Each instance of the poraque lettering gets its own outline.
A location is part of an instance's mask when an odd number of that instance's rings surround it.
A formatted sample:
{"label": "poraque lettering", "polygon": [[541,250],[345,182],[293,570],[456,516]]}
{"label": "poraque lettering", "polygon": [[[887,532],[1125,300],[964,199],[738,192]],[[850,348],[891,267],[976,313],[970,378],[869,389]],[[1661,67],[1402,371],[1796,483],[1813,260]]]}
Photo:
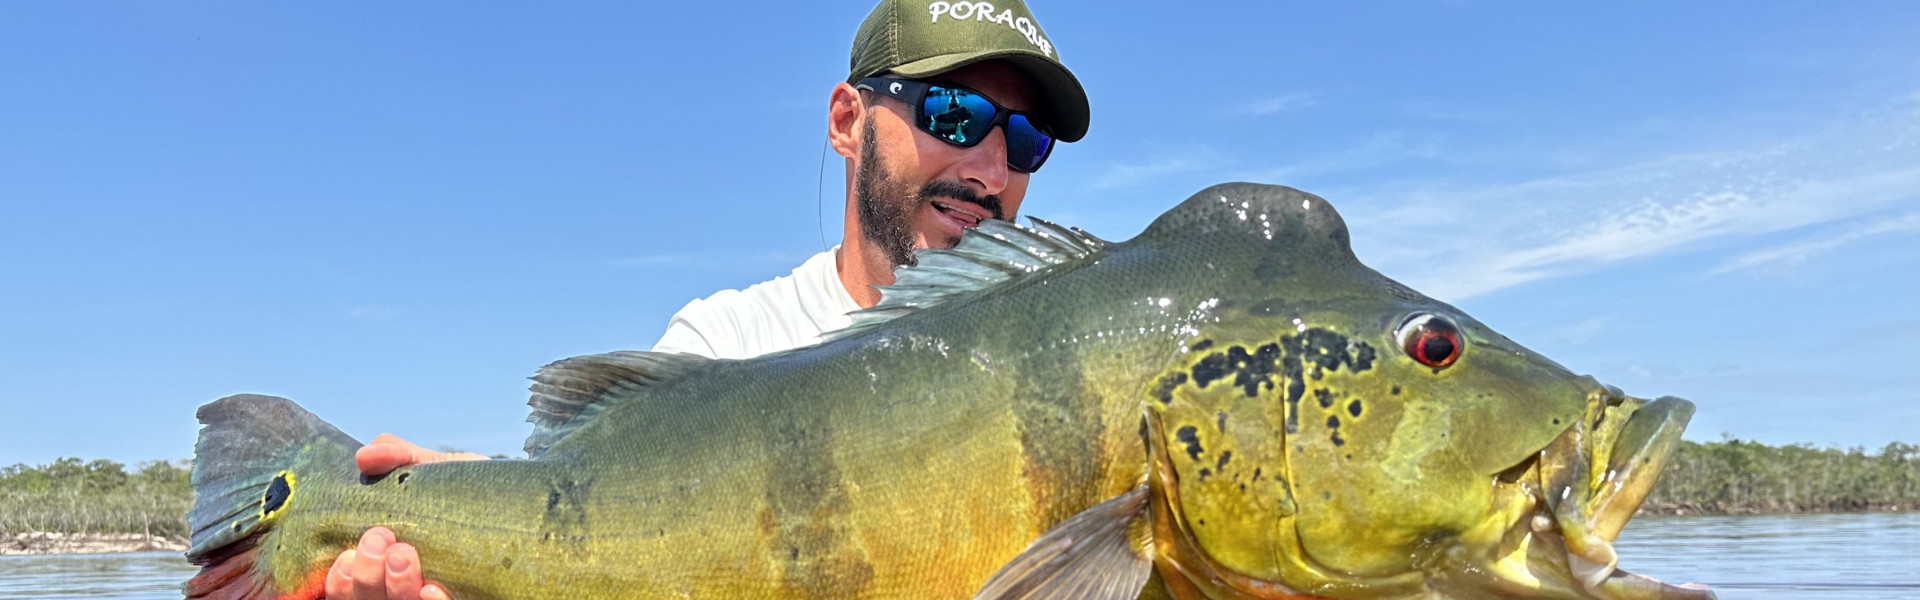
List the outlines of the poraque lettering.
{"label": "poraque lettering", "polygon": [[967,20],[984,21],[1003,24],[1021,34],[1047,56],[1052,56],[1051,42],[1039,34],[1038,28],[1030,18],[1024,16],[1016,17],[1011,9],[1005,9],[996,14],[994,5],[989,2],[951,2],[937,1],[929,3],[928,10],[933,23],[938,23],[943,16],[953,20]]}

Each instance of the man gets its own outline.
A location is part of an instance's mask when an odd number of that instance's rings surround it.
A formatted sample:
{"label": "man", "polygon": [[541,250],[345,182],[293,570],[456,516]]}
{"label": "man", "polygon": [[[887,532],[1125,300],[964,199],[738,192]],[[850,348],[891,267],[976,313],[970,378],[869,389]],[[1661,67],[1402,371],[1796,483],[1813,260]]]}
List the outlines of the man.
{"label": "man", "polygon": [[[820,342],[823,335],[851,324],[849,312],[878,303],[880,286],[892,283],[895,267],[912,264],[914,249],[954,247],[963,231],[988,218],[1012,219],[1022,204],[1030,175],[1044,163],[1056,142],[1078,141],[1087,129],[1089,108],[1082,86],[1059,61],[1054,46],[1020,0],[1001,3],[883,0],[861,24],[852,48],[850,77],[833,88],[828,113],[828,144],[847,161],[843,243],[808,260],[790,274],[740,290],[725,290],[692,302],[675,314],[654,350],[694,353],[717,358],[745,358]],[[423,581],[416,552],[383,528],[375,528],[336,560],[325,585],[329,599],[442,600],[446,591]],[[427,451],[387,434],[361,449],[357,457],[362,472],[378,475],[407,464],[484,457]]]}

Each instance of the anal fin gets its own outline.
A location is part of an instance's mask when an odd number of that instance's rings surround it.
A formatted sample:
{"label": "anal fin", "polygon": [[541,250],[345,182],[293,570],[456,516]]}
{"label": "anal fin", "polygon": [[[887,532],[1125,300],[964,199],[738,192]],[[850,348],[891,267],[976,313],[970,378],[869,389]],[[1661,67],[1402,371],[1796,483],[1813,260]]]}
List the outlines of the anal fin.
{"label": "anal fin", "polygon": [[992,576],[975,596],[974,600],[1056,599],[1070,600],[1128,600],[1137,598],[1152,574],[1150,528],[1145,525],[1148,517],[1148,487],[1143,485],[1081,512],[1045,532],[1026,549]]}

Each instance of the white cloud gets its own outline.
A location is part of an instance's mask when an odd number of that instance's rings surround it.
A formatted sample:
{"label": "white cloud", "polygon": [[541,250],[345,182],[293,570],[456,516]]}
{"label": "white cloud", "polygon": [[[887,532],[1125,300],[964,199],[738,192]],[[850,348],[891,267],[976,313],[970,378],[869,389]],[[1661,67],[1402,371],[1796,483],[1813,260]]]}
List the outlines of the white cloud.
{"label": "white cloud", "polygon": [[1447,121],[1490,123],[1499,123],[1511,120],[1512,116],[1503,112],[1472,108],[1442,103],[1422,102],[1408,102],[1401,105],[1401,109],[1408,115],[1420,118]]}
{"label": "white cloud", "polygon": [[1844,230],[1836,234],[1814,239],[1808,239],[1745,254],[1730,260],[1707,274],[1711,276],[1729,272],[1771,266],[1788,267],[1800,264],[1812,257],[1832,251],[1851,243],[1881,234],[1898,232],[1911,233],[1920,232],[1920,213],[1908,213],[1903,215],[1876,220]]}
{"label": "white cloud", "polygon": [[623,267],[672,267],[738,265],[783,264],[797,265],[813,255],[812,252],[772,250],[747,254],[730,254],[659,253],[608,260],[606,264]]}
{"label": "white cloud", "polygon": [[653,266],[684,265],[693,263],[696,259],[695,255],[684,253],[665,253],[661,254],[652,254],[609,260],[611,264],[622,266]]}
{"label": "white cloud", "polygon": [[1216,153],[1203,149],[1197,149],[1176,155],[1163,155],[1136,162],[1116,163],[1110,164],[1101,174],[1094,177],[1092,187],[1096,189],[1110,189],[1133,185],[1143,181],[1175,174],[1212,169],[1220,163]]}
{"label": "white cloud", "polygon": [[1679,155],[1650,159],[1624,166],[1480,188],[1452,189],[1438,183],[1388,184],[1348,191],[1344,197],[1361,199],[1347,211],[1360,255],[1379,269],[1439,298],[1458,300],[1541,279],[1568,275],[1610,264],[1722,244],[1750,236],[1841,221],[1912,203],[1920,186],[1920,168],[1913,165],[1914,136],[1868,118],[1755,150]]}
{"label": "white cloud", "polygon": [[1382,166],[1410,159],[1428,160],[1445,157],[1437,143],[1427,139],[1410,139],[1409,135],[1398,132],[1381,132],[1370,136],[1365,141],[1342,150],[1316,153],[1307,158],[1293,161],[1283,167],[1234,173],[1228,179],[1240,181],[1295,182],[1311,177],[1348,172]]}
{"label": "white cloud", "polygon": [[1243,104],[1235,108],[1232,112],[1236,114],[1259,116],[1263,116],[1285,110],[1301,108],[1313,105],[1317,100],[1317,94],[1302,92],[1293,92]]}
{"label": "white cloud", "polygon": [[390,318],[398,315],[399,311],[393,307],[373,306],[354,307],[348,311],[348,316],[356,318]]}
{"label": "white cloud", "polygon": [[1606,329],[1607,323],[1606,318],[1596,317],[1573,324],[1557,328],[1546,332],[1549,337],[1560,340],[1572,345],[1582,345],[1598,337]]}

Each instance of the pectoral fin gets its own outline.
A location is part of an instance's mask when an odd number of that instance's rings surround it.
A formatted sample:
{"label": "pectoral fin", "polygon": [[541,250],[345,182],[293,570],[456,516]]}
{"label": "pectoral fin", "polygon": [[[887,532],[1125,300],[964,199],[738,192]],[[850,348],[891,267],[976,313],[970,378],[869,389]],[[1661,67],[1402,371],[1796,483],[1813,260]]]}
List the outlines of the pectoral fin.
{"label": "pectoral fin", "polygon": [[1075,600],[1117,600],[1137,598],[1152,572],[1147,485],[1143,485],[1092,507],[1062,522],[1043,534],[1024,551],[996,573],[975,596],[975,600],[1052,599]]}

